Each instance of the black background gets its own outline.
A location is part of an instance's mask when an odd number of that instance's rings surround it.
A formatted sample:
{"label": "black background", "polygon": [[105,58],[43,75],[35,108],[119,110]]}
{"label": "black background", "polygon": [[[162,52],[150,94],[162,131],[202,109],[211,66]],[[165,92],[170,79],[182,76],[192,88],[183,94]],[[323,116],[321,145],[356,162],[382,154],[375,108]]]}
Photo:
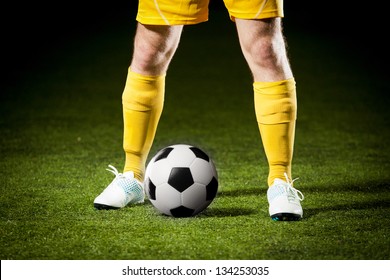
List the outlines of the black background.
{"label": "black background", "polygon": [[[37,63],[39,56],[65,41],[71,40],[92,32],[99,32],[106,24],[129,23],[134,22],[138,3],[136,0],[87,1],[61,0],[50,2],[37,0],[39,1],[14,1],[10,3],[3,3],[1,9],[2,65],[3,79],[7,79],[7,73],[11,74],[20,68],[32,63]],[[285,22],[303,32],[326,36],[330,40],[334,39],[347,41],[351,45],[361,50],[363,56],[372,57],[372,62],[375,67],[382,67],[387,62],[386,25],[385,8],[381,7],[378,0],[368,4],[362,4],[355,1],[338,1],[338,3],[326,1],[292,0],[284,0],[285,12]],[[219,9],[224,8],[222,0],[211,0],[210,9]]]}

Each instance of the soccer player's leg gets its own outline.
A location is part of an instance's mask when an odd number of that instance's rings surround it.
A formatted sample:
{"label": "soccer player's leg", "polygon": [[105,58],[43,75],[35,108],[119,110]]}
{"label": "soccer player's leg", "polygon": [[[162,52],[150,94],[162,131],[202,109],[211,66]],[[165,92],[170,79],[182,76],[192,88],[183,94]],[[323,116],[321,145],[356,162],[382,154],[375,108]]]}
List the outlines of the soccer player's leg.
{"label": "soccer player's leg", "polygon": [[264,148],[269,164],[268,188],[267,196],[269,203],[269,212],[272,219],[278,221],[293,220],[297,220],[301,219],[303,212],[300,202],[303,198],[303,194],[292,186],[293,180],[291,180],[291,169],[295,131],[296,106],[295,80],[291,79],[275,82],[254,82],[255,105],[255,109],[259,128]]}
{"label": "soccer player's leg", "polygon": [[144,201],[143,180],[146,160],[152,145],[163,108],[165,85],[165,74],[179,41],[183,26],[159,26],[138,24],[137,30],[134,42],[134,52],[122,97],[124,127],[123,146],[126,158],[123,174],[118,172],[113,168],[113,172],[116,176],[109,186],[93,201],[96,209],[118,209],[130,204],[140,203]]}
{"label": "soccer player's leg", "polygon": [[292,187],[291,174],[291,165],[295,132],[296,104],[295,81],[287,57],[281,27],[281,18],[276,17],[257,20],[235,18],[241,46],[244,55],[253,74],[254,80],[255,109],[257,120],[269,166],[269,172],[268,181],[269,189],[267,194],[270,205],[269,210],[271,218],[275,220],[296,220],[302,217],[302,209],[300,202],[303,198],[297,190]]}
{"label": "soccer player's leg", "polygon": [[163,108],[165,89],[165,76],[170,62],[177,48],[181,34],[183,26],[155,26],[138,24],[134,45],[134,52],[122,98],[123,107],[124,129],[124,134],[123,145],[126,156],[124,171],[133,171],[136,177],[139,181],[143,181],[146,160],[153,142],[159,121]]}
{"label": "soccer player's leg", "polygon": [[194,24],[208,20],[208,0],[200,0],[195,2],[176,0],[140,0],[137,15],[138,24],[134,42],[134,51],[124,91],[122,96],[124,128],[123,146],[126,156],[123,174],[118,172],[112,165],[109,170],[116,175],[111,184],[93,201],[96,209],[120,209],[130,203],[139,203],[144,201],[143,183],[145,168],[145,163],[153,142],[163,107],[165,86],[165,74],[178,45],[184,24]]}
{"label": "soccer player's leg", "polygon": [[145,163],[153,142],[163,107],[165,84],[165,74],[178,45],[184,24],[194,24],[208,20],[208,0],[201,0],[194,2],[184,2],[180,0],[140,0],[137,15],[138,24],[134,44],[134,51],[124,91],[122,96],[124,127],[123,147],[126,154],[126,158],[123,175],[112,166],[110,171],[115,174],[115,178],[111,183],[93,202],[96,209],[120,209],[130,203],[138,203],[143,202],[144,198],[143,182],[145,169]]}

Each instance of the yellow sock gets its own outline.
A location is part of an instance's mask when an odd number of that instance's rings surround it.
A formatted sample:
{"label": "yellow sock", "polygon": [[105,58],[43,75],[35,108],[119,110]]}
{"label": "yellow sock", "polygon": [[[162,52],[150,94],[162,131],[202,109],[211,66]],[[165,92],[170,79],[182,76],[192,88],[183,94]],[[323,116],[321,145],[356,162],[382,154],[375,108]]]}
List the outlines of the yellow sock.
{"label": "yellow sock", "polygon": [[122,96],[124,127],[124,131],[123,146],[126,156],[124,171],[133,171],[136,179],[142,182],[144,178],[145,166],[146,160],[153,142],[159,120],[162,112],[164,100],[165,80],[165,75],[157,76],[147,76],[136,73],[129,70],[124,91]]}
{"label": "yellow sock", "polygon": [[276,178],[284,179],[284,172],[291,178],[291,166],[293,154],[293,149],[295,133],[295,127],[297,107],[295,81],[292,77],[291,79],[275,82],[257,82],[253,83],[255,99],[255,108],[256,116],[264,148],[267,157],[269,168],[268,185],[271,186]]}

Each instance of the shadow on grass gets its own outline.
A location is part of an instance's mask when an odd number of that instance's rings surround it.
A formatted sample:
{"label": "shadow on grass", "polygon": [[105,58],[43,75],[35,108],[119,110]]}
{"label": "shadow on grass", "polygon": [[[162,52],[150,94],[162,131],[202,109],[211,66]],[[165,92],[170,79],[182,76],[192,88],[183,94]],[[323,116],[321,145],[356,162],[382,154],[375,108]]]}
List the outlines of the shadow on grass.
{"label": "shadow on grass", "polygon": [[[304,219],[310,219],[321,213],[327,212],[338,211],[365,210],[385,209],[390,208],[390,200],[385,198],[378,198],[378,199],[365,202],[354,202],[352,199],[349,203],[343,204],[338,204],[314,208],[308,208],[304,207]],[[323,193],[352,192],[356,194],[360,193],[363,195],[366,193],[390,193],[390,185],[386,182],[369,182],[353,185],[330,185],[322,187],[309,187],[305,189],[305,193],[309,199],[311,193]],[[215,207],[211,208],[208,208],[197,216],[200,218],[221,217],[233,217],[246,216],[258,214],[258,210],[245,207]],[[245,187],[227,190],[223,190],[216,196],[224,197],[260,196],[260,198],[263,194],[266,201],[266,189]],[[150,204],[150,201],[146,200],[145,203]],[[268,210],[268,203],[266,207]]]}
{"label": "shadow on grass", "polygon": [[[364,210],[368,210],[385,209],[390,208],[390,201],[388,200],[374,200],[376,201],[360,202],[353,202],[349,204],[341,204],[335,205],[316,208],[312,208],[304,209],[304,213],[305,219],[309,219],[321,213],[327,212],[338,211]],[[377,218],[374,215],[373,218]]]}
{"label": "shadow on grass", "polygon": [[226,197],[233,197],[246,196],[266,194],[266,189],[256,188],[237,188],[235,189],[227,190],[223,190],[217,194],[219,195],[217,196]]}
{"label": "shadow on grass", "polygon": [[220,208],[210,208],[199,214],[200,219],[201,218],[220,217],[222,218],[227,217],[232,217],[245,216],[254,214],[258,213],[253,209],[240,207],[222,207]]}
{"label": "shadow on grass", "polygon": [[[258,212],[254,209],[242,207],[215,207],[213,208],[209,208],[207,209],[199,215],[201,218],[216,217],[232,217],[245,216],[252,215]],[[239,188],[241,189],[223,190],[216,195],[219,197],[239,197],[246,196],[259,195],[261,191],[257,188]]]}
{"label": "shadow on grass", "polygon": [[349,184],[351,183],[340,184],[336,184],[316,186],[312,186],[304,188],[301,190],[313,193],[320,193],[341,192],[345,192],[368,193],[375,193],[390,192],[390,183],[385,181],[381,181],[371,181]]}
{"label": "shadow on grass", "polygon": [[[360,182],[362,183],[332,185],[306,188],[305,192],[309,198],[310,194],[325,194],[323,195],[339,193],[345,195],[350,195],[351,199],[349,203],[339,204],[332,205],[315,208],[305,208],[304,211],[305,218],[310,218],[324,212],[339,211],[364,210],[386,209],[390,207],[390,199],[385,198],[390,196],[390,183],[383,181],[370,181],[366,182]],[[375,194],[376,198],[366,202],[358,201],[353,201],[354,197],[359,196],[363,197],[367,194]]]}
{"label": "shadow on grass", "polygon": [[[215,207],[211,208],[207,208],[196,216],[200,218],[201,218],[224,217],[234,217],[252,215],[257,213],[258,212],[254,209],[247,208],[241,207]],[[132,205],[131,207],[143,206],[144,205],[149,205],[153,207],[152,203],[148,200],[145,200],[144,204],[142,204]]]}

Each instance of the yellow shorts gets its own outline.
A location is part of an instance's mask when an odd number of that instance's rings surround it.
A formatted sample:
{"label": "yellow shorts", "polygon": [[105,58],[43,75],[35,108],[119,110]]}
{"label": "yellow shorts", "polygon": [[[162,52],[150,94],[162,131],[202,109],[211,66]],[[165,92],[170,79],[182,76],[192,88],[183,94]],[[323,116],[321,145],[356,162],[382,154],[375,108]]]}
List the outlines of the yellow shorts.
{"label": "yellow shorts", "polygon": [[[209,0],[139,0],[137,19],[141,24],[160,25],[184,25],[200,23],[208,20],[208,10]],[[278,17],[283,17],[283,0],[224,0],[225,5],[229,13],[232,20],[236,18],[245,19],[260,19]]]}

